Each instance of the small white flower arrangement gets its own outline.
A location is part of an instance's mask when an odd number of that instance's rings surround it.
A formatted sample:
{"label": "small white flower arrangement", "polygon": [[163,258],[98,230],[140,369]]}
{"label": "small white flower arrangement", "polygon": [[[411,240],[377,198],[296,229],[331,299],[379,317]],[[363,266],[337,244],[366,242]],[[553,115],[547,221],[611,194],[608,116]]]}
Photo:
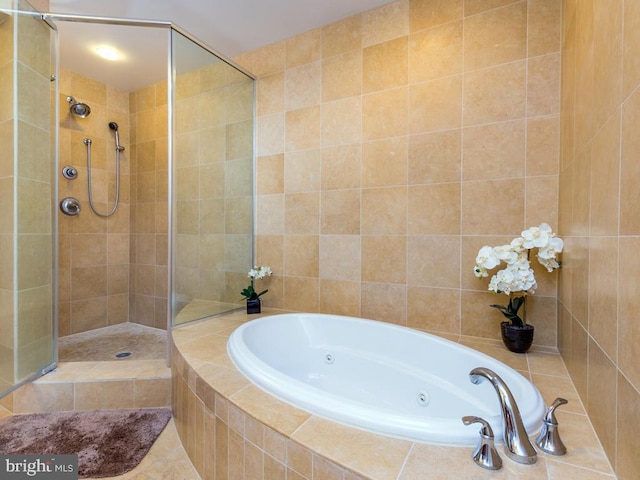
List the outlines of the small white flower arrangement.
{"label": "small white flower arrangement", "polygon": [[250,269],[247,276],[252,280],[249,286],[241,291],[241,295],[247,299],[247,300],[251,299],[253,300],[258,298],[269,291],[266,289],[258,293],[255,291],[254,284],[255,280],[259,280],[272,275],[272,269],[268,266],[255,266]]}
{"label": "small white flower arrangement", "polygon": [[[518,314],[519,309],[525,302],[527,294],[534,294],[537,286],[533,271],[530,265],[530,254],[532,250],[537,248],[537,260],[550,272],[561,266],[556,257],[563,250],[563,240],[557,237],[548,224],[544,223],[537,227],[532,227],[522,232],[521,236],[514,239],[510,244],[496,247],[484,246],[478,252],[474,269],[475,276],[479,278],[488,277],[488,272],[504,262],[507,267],[494,274],[489,283],[488,290],[509,295],[510,299],[508,306],[498,305],[489,306],[499,309],[512,325],[523,327],[526,323],[526,307],[522,318]],[[522,295],[515,294],[522,291]]]}

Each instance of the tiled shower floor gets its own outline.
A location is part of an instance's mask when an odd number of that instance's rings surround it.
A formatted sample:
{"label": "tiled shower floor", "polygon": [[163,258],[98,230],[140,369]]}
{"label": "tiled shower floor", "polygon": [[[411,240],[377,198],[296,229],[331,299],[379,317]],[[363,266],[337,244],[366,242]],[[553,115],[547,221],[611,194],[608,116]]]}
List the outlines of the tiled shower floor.
{"label": "tiled shower floor", "polygon": [[[59,362],[67,362],[133,360],[167,359],[167,331],[132,323],[123,323],[115,325],[58,338],[58,345],[59,351],[58,356]],[[118,357],[115,355],[130,352],[129,356]]]}

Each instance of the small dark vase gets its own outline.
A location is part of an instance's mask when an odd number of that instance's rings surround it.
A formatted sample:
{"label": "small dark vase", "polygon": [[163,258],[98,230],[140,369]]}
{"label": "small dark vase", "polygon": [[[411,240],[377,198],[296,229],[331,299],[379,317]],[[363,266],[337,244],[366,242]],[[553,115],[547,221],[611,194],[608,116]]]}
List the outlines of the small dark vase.
{"label": "small dark vase", "polygon": [[254,297],[256,298],[248,298],[246,302],[247,312],[247,314],[252,314],[261,313],[261,301],[259,297]]}
{"label": "small dark vase", "polygon": [[525,353],[528,351],[532,344],[534,336],[534,325],[526,324],[523,326],[518,326],[512,325],[508,322],[501,322],[501,330],[503,342],[508,349],[509,350],[515,353]]}

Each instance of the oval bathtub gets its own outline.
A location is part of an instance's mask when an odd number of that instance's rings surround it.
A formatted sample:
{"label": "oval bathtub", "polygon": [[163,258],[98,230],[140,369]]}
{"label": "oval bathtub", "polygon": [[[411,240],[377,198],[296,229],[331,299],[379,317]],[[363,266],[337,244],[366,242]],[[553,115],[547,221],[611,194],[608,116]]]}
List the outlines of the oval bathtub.
{"label": "oval bathtub", "polygon": [[502,440],[502,420],[497,393],[488,381],[475,386],[469,379],[469,372],[476,367],[486,367],[496,372],[507,384],[518,404],[527,431],[531,435],[539,429],[545,409],[544,401],[535,386],[519,373],[501,362],[470,348],[427,333],[382,322],[342,316],[319,314],[283,314],[264,317],[243,324],[231,334],[227,347],[229,355],[236,367],[257,386],[276,397],[299,408],[322,417],[376,433],[417,441],[450,445],[475,445],[478,440],[479,425],[465,426],[460,419],[466,415],[479,416],[491,422],[497,441]]}

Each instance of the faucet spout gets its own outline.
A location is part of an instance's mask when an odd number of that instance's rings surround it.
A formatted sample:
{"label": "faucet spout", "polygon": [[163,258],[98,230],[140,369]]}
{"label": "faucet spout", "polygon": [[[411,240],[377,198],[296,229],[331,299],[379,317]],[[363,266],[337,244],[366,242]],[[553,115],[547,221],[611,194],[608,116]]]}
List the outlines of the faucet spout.
{"label": "faucet spout", "polygon": [[526,464],[535,464],[537,457],[537,453],[530,441],[525,428],[516,402],[511,392],[502,378],[493,371],[484,367],[473,368],[469,374],[470,381],[474,384],[479,384],[487,380],[492,384],[499,398],[503,420],[503,433],[505,446],[504,448],[506,456],[519,463]]}

